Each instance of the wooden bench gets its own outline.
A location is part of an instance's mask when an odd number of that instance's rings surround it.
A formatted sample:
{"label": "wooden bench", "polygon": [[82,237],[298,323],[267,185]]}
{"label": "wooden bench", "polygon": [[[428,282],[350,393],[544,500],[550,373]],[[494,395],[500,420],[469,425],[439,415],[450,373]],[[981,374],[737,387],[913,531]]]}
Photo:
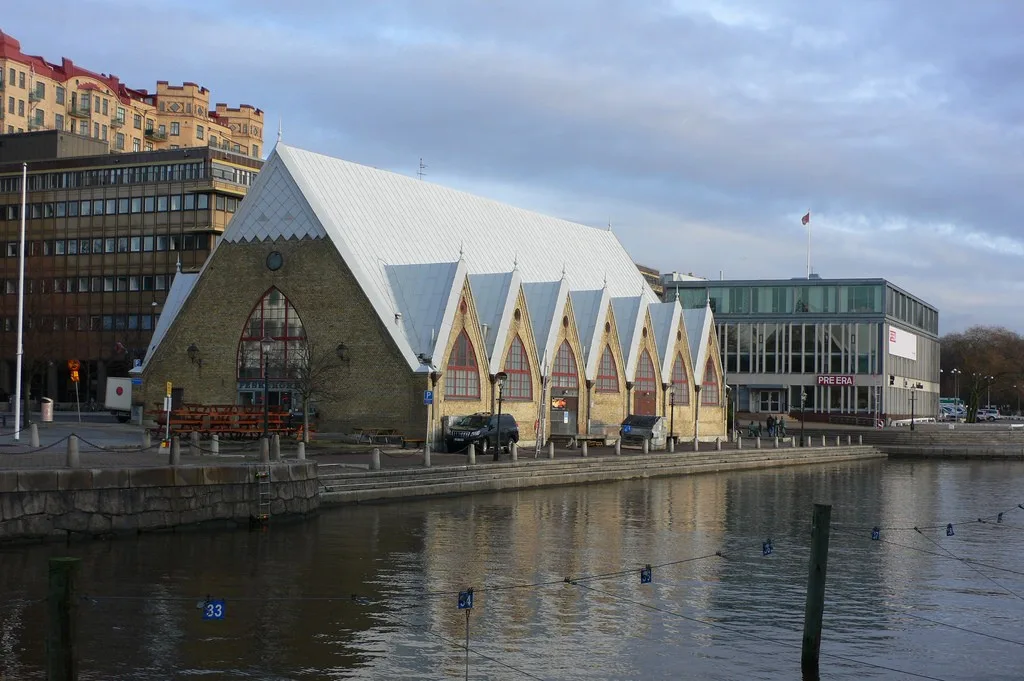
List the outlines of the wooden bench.
{"label": "wooden bench", "polygon": [[410,438],[402,437],[402,448],[405,449],[411,447],[415,449],[421,449],[424,447],[426,440],[422,438]]}

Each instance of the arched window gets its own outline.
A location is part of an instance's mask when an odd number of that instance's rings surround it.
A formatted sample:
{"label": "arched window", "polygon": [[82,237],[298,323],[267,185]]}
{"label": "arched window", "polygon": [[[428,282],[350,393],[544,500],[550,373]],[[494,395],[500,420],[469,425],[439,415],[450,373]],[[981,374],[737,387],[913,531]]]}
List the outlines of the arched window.
{"label": "arched window", "polygon": [[689,405],[689,388],[687,374],[685,364],[681,354],[677,354],[673,367],[672,374],[672,387],[675,405]]}
{"label": "arched window", "polygon": [[609,345],[606,346],[602,355],[597,377],[597,383],[596,388],[598,392],[619,392],[619,383],[616,365],[614,356]]}
{"label": "arched window", "polygon": [[574,354],[567,340],[563,341],[557,353],[552,373],[551,385],[556,388],[567,389],[578,389],[578,370]]}
{"label": "arched window", "polygon": [[[279,289],[271,288],[254,307],[243,330],[237,352],[237,375],[239,379],[261,379],[265,365],[268,379],[292,379],[296,377],[296,368],[302,360],[306,337],[302,323],[294,307]],[[274,340],[265,358],[261,342],[266,336]]]}
{"label": "arched window", "polygon": [[508,376],[503,392],[503,398],[517,400],[532,400],[532,384],[529,361],[524,345],[517,334],[513,340],[510,346],[505,365],[504,370]]}
{"label": "arched window", "polygon": [[464,399],[478,399],[480,395],[479,371],[474,350],[467,334],[464,329],[457,337],[448,362],[445,383],[445,396],[449,398]]}
{"label": "arched window", "polygon": [[720,403],[720,390],[718,377],[716,367],[712,358],[709,358],[706,364],[701,391],[701,405],[718,406]]}
{"label": "arched window", "polygon": [[654,393],[657,389],[657,383],[653,363],[649,353],[646,349],[640,357],[638,361],[634,386],[635,393]]}

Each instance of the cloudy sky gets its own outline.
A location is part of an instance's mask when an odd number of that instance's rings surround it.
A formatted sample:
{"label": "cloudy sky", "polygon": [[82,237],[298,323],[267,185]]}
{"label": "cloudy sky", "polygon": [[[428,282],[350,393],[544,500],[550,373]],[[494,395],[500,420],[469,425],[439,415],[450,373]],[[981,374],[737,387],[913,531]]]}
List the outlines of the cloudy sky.
{"label": "cloudy sky", "polygon": [[813,268],[823,276],[885,277],[939,307],[943,334],[977,323],[1005,325],[1024,332],[1021,308],[1024,232],[1020,229],[1024,92],[1017,80],[1022,67],[1024,4],[1015,2],[779,0],[372,0],[180,0],[172,5],[124,0],[17,2],[5,8],[0,28],[21,40],[23,51],[56,61],[63,55],[90,69],[114,73],[133,86],[153,89],[156,79],[201,82],[219,102],[252,104],[266,110],[268,148],[281,118],[287,143],[412,175],[423,157],[428,179],[590,225],[611,226],[636,261],[661,269],[717,278],[793,277],[805,274],[806,234],[799,217],[811,210]]}

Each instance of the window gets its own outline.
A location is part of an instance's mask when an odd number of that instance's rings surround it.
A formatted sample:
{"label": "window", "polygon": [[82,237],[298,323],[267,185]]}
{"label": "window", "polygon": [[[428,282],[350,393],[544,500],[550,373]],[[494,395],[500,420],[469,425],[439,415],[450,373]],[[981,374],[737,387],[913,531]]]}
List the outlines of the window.
{"label": "window", "polygon": [[133,114],[133,127],[136,129],[142,129],[142,118],[140,114]]}
{"label": "window", "polygon": [[171,195],[170,198],[170,211],[175,212],[180,211],[182,207],[182,199],[181,195]]}
{"label": "window", "polygon": [[136,138],[133,138],[133,152],[139,152],[141,149],[141,143],[140,139]]}
{"label": "window", "polygon": [[205,194],[197,194],[196,197],[196,208],[199,210],[207,210],[209,207],[209,195]]}
{"label": "window", "polygon": [[720,403],[720,389],[716,367],[713,358],[709,358],[706,363],[703,381],[701,391],[701,404],[709,406],[718,406]]}
{"label": "window", "polygon": [[122,253],[128,252],[129,241],[127,237],[118,237],[117,240],[117,252]]}
{"label": "window", "polygon": [[19,242],[7,242],[7,257],[18,257],[19,253]]}
{"label": "window", "polygon": [[45,100],[45,83],[41,82],[35,83],[35,100],[40,101]]}
{"label": "window", "polygon": [[150,252],[154,250],[154,236],[145,236],[143,239],[143,251]]}
{"label": "window", "polygon": [[130,210],[130,199],[126,198],[122,198],[117,200],[117,212],[120,214],[128,214]]}
{"label": "window", "polygon": [[163,235],[158,235],[156,238],[156,251],[164,251],[168,250],[168,237]]}
{"label": "window", "polygon": [[89,125],[87,121],[80,121],[79,126],[79,134],[83,136],[88,136],[89,132]]}
{"label": "window", "polygon": [[90,216],[92,213],[92,202],[89,200],[81,200],[79,207],[79,214],[82,216]]}
{"label": "window", "polygon": [[467,333],[464,329],[457,337],[448,362],[445,384],[445,396],[449,398],[462,399],[476,399],[480,397],[480,390],[479,373],[475,353]]}
{"label": "window", "polygon": [[158,131],[159,135],[164,136],[166,136],[167,131],[166,126],[167,125],[162,124],[158,126]]}
{"label": "window", "polygon": [[23,100],[18,100],[18,115],[20,116],[24,116],[25,114],[25,101]]}
{"label": "window", "polygon": [[136,275],[129,277],[129,291],[140,291],[140,277]]}
{"label": "window", "polygon": [[518,334],[512,341],[507,357],[504,370],[508,376],[507,382],[503,390],[503,398],[515,400],[517,399],[526,400],[532,399],[532,383],[528,358],[525,348]]}
{"label": "window", "polygon": [[136,197],[131,199],[131,213],[142,213],[142,197]]}
{"label": "window", "polygon": [[94,238],[92,241],[92,254],[100,254],[104,252],[104,240],[101,238]]}
{"label": "window", "polygon": [[93,137],[98,138],[100,137],[100,124],[97,122],[93,124]]}
{"label": "window", "polygon": [[114,277],[110,276],[104,276],[103,279],[103,292],[110,292],[114,291]]}
{"label": "window", "polygon": [[71,239],[66,242],[67,254],[70,255],[76,255],[78,252],[78,239]]}
{"label": "window", "polygon": [[255,144],[253,145],[252,146],[252,157],[257,158],[259,157],[259,146]]}
{"label": "window", "polygon": [[66,92],[65,88],[61,86],[57,86],[55,92],[55,100],[58,105],[65,105],[65,100]]}
{"label": "window", "polygon": [[9,75],[8,84],[13,87],[16,81],[16,72],[14,68],[9,69]]}
{"label": "window", "polygon": [[140,252],[142,249],[142,238],[137,236],[130,238],[130,248],[131,252]]}
{"label": "window", "polygon": [[[295,309],[284,295],[276,288],[271,288],[255,306],[244,326],[239,343],[237,357],[238,379],[261,378],[265,365],[268,378],[294,379],[305,354],[305,334],[303,325]],[[261,339],[268,336],[275,341],[264,360]]]}
{"label": "window", "polygon": [[90,247],[91,243],[89,239],[82,239],[79,243],[79,253],[84,254],[88,254],[91,252]]}
{"label": "window", "polygon": [[127,290],[128,286],[128,276],[118,276],[116,279],[116,290],[120,292]]}
{"label": "window", "polygon": [[597,377],[596,388],[598,392],[608,392],[612,393],[619,392],[619,383],[616,365],[613,353],[609,345],[606,345],[602,355]]}
{"label": "window", "polygon": [[203,125],[196,125],[196,138],[201,140],[204,139],[204,135],[205,133]]}
{"label": "window", "polygon": [[102,126],[101,124],[101,131],[100,136],[101,140],[106,141],[108,138],[108,130],[107,125],[103,124]]}
{"label": "window", "polygon": [[170,133],[172,136],[176,136],[180,135],[180,122],[171,122],[170,127]]}
{"label": "window", "polygon": [[104,253],[113,253],[115,252],[117,240],[114,238],[106,238],[104,241]]}
{"label": "window", "polygon": [[115,117],[116,121],[123,125],[126,120],[126,111],[124,107],[118,106],[116,110],[116,115]]}
{"label": "window", "polygon": [[168,212],[168,196],[158,196],[157,199],[157,212]]}
{"label": "window", "polygon": [[226,208],[226,202],[225,197],[221,195],[217,195],[215,198],[215,206],[216,210],[220,211],[224,211]]}
{"label": "window", "polygon": [[681,354],[677,354],[672,371],[672,390],[673,400],[675,405],[689,405],[689,388],[687,374],[684,361]]}
{"label": "window", "polygon": [[144,197],[144,211],[147,213],[151,213],[155,211],[155,197]]}
{"label": "window", "polygon": [[102,103],[102,115],[106,116],[109,115],[109,100],[103,98]]}
{"label": "window", "polygon": [[61,131],[64,130],[64,116],[61,114],[54,114],[54,128]]}
{"label": "window", "polygon": [[657,389],[657,382],[652,360],[648,351],[644,350],[638,361],[637,366],[634,384],[634,393],[649,393],[653,394]]}
{"label": "window", "polygon": [[25,83],[26,81],[25,72],[19,72],[19,80],[18,78],[19,83],[19,87],[23,89],[26,87]]}
{"label": "window", "polygon": [[556,388],[569,389],[578,389],[578,370],[574,354],[567,340],[563,341],[557,353],[552,372],[551,385]]}

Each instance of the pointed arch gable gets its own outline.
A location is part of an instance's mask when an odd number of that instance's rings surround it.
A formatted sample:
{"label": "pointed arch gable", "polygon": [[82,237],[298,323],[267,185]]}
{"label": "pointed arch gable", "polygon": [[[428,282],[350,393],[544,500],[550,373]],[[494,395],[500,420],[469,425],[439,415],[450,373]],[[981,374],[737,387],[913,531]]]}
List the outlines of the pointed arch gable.
{"label": "pointed arch gable", "polygon": [[671,377],[672,391],[674,404],[679,405],[688,405],[690,402],[690,388],[689,373],[686,362],[682,353],[677,351],[672,367]]}
{"label": "pointed arch gable", "polygon": [[648,349],[644,349],[639,356],[633,382],[635,391],[644,391],[655,392],[658,387],[658,379],[656,369],[650,353]]}
{"label": "pointed arch gable", "polygon": [[620,387],[619,374],[616,360],[610,344],[605,342],[603,353],[601,354],[596,379],[596,391],[604,393],[616,393],[620,392]]}
{"label": "pointed arch gable", "polygon": [[556,352],[551,371],[551,385],[554,388],[574,390],[579,390],[579,365],[577,357],[568,339],[564,339]]}
{"label": "pointed arch gable", "polygon": [[502,392],[503,399],[514,400],[532,400],[533,394],[533,384],[528,351],[520,337],[517,333],[512,339],[505,357],[503,370],[507,376],[507,381]]}
{"label": "pointed arch gable", "polygon": [[705,365],[700,393],[702,406],[719,406],[721,403],[721,389],[719,379],[719,372],[714,357],[708,357]]}
{"label": "pointed arch gable", "polygon": [[467,332],[464,328],[456,338],[449,356],[446,367],[445,394],[445,399],[479,399],[481,395],[479,365],[476,352]]}
{"label": "pointed arch gable", "polygon": [[[295,378],[295,370],[302,357],[302,347],[306,339],[305,329],[298,312],[284,293],[273,285],[258,299],[245,323],[238,344],[236,367],[238,380],[266,378],[289,379]],[[269,347],[264,349],[264,339],[270,339]]]}

